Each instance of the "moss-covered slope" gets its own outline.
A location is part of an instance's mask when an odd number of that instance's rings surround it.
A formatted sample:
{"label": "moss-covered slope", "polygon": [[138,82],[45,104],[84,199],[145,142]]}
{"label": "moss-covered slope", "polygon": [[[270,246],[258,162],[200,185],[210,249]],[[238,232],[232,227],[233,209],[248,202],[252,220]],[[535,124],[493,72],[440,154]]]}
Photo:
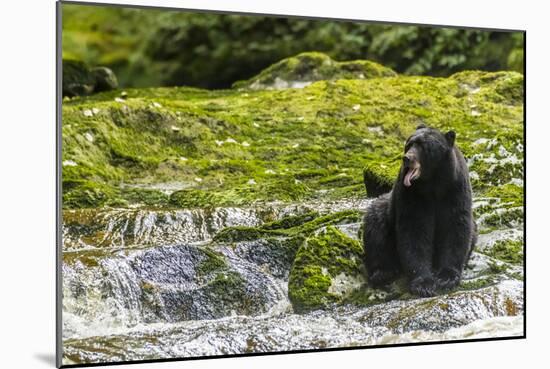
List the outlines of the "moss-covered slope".
{"label": "moss-covered slope", "polygon": [[476,192],[507,185],[506,191],[516,195],[523,175],[523,78],[521,74],[510,72],[489,73],[465,72],[446,78],[406,76],[326,81],[319,81],[301,89],[245,91],[233,90],[210,91],[190,88],[157,88],[107,92],[88,97],[63,100],[63,207],[70,208],[142,205],[158,207],[202,207],[212,205],[244,205],[265,201],[297,201],[314,198],[328,199],[364,195],[363,169],[368,166],[377,181],[388,184],[393,181],[403,142],[420,122],[443,130],[454,129],[457,133],[457,142],[471,163],[472,179]]}

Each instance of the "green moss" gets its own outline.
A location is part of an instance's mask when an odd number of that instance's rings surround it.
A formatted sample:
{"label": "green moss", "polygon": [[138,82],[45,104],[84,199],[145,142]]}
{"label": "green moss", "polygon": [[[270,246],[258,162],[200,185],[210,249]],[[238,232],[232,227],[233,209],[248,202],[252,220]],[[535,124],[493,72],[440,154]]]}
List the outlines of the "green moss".
{"label": "green moss", "polygon": [[207,248],[203,248],[205,258],[201,261],[197,268],[197,273],[199,277],[202,276],[208,275],[212,273],[221,271],[226,268],[227,268],[227,264],[223,255]]}
{"label": "green moss", "polygon": [[302,215],[285,217],[279,220],[273,222],[269,222],[257,227],[236,226],[224,228],[214,236],[214,240],[220,242],[233,242],[248,241],[266,237],[281,236],[279,237],[306,236],[319,229],[330,225],[341,224],[356,222],[360,221],[360,212],[353,210],[346,210],[320,216],[314,212],[310,212]]}
{"label": "green moss", "polygon": [[152,207],[163,207],[169,204],[169,196],[162,192],[157,190],[151,189],[129,188],[125,188],[120,191],[120,197],[128,203],[141,204]]}
{"label": "green moss", "polygon": [[117,190],[112,187],[111,186],[90,181],[75,181],[70,183],[69,189],[64,191],[63,196],[63,203],[65,207],[74,208],[81,208],[100,207],[112,204],[121,205],[126,205],[122,200],[117,201]]}
{"label": "green moss", "polygon": [[513,227],[519,225],[523,220],[524,212],[523,207],[514,207],[510,208],[498,209],[490,213],[485,217],[483,219],[484,226],[501,228],[506,227]]}
{"label": "green moss", "polygon": [[511,240],[507,239],[498,241],[490,248],[484,252],[488,255],[503,261],[514,264],[521,264],[523,261],[523,248],[524,244],[522,240]]}
{"label": "green moss", "polygon": [[468,280],[462,281],[459,287],[459,290],[474,290],[486,287],[495,283],[495,278],[492,276],[484,276],[486,277],[481,277],[474,280]]}
{"label": "green moss", "polygon": [[238,302],[242,303],[242,299],[246,294],[246,282],[240,274],[232,271],[225,271],[227,272],[218,273],[213,280],[208,283],[204,290],[214,296],[216,296],[227,302]]}
{"label": "green moss", "polygon": [[288,229],[300,226],[308,222],[312,221],[319,216],[319,213],[314,211],[298,215],[293,215],[282,218],[281,219],[266,223],[261,226],[262,229],[267,230],[284,229]]}
{"label": "green moss", "polygon": [[303,224],[297,227],[290,228],[286,231],[292,234],[307,234],[312,232],[322,227],[332,225],[341,224],[352,223],[360,221],[361,217],[361,212],[354,210],[345,210],[321,216],[309,222]]}
{"label": "green moss", "polygon": [[396,160],[392,163],[386,162],[379,162],[369,163],[363,170],[363,179],[366,190],[369,197],[376,197],[391,190],[398,174],[400,162]]}
{"label": "green moss", "polygon": [[214,236],[214,240],[218,242],[238,242],[255,240],[263,237],[267,237],[275,235],[285,235],[276,231],[268,230],[263,230],[256,227],[238,226],[234,226],[232,227],[228,227],[223,229]]}
{"label": "green moss", "polygon": [[491,262],[489,265],[489,269],[490,273],[495,274],[502,274],[509,270],[509,266],[503,263]]}
{"label": "green moss", "polygon": [[501,203],[505,203],[507,207],[519,207],[523,206],[523,202],[524,194],[523,187],[518,186],[513,184],[507,184],[499,186],[494,186],[490,188],[485,192],[484,191],[484,196],[489,197],[499,198]]}
{"label": "green moss", "polygon": [[498,72],[488,73],[480,71],[466,71],[454,74],[451,78],[455,79],[467,87],[473,90],[482,97],[496,103],[504,103],[514,105],[518,105],[523,103],[524,94],[523,87],[524,78],[521,73],[511,72]]}
{"label": "green moss", "polygon": [[310,82],[322,80],[345,79],[362,79],[393,76],[397,76],[394,71],[371,61],[362,60],[343,62],[337,62],[331,59],[328,55],[317,52],[305,52],[289,58],[284,59],[272,65],[264,70],[259,74],[245,81],[238,81],[233,84],[233,88],[245,88],[258,89],[278,87],[278,83],[283,87],[288,87],[288,83],[297,82]]}
{"label": "green moss", "polygon": [[304,266],[300,271],[300,275],[298,278],[295,271],[291,276],[289,283],[289,297],[293,304],[295,311],[302,312],[312,309],[323,307],[339,299],[327,292],[332,283],[331,277],[323,273],[323,269],[319,266],[315,265],[311,266]]}
{"label": "green moss", "polygon": [[196,189],[185,189],[178,191],[172,193],[169,200],[171,205],[178,207],[187,208],[191,208],[204,207],[209,206],[215,204],[216,195],[207,191]]}
{"label": "green moss", "polygon": [[362,264],[361,260],[362,248],[359,242],[348,237],[334,227],[328,227],[325,231],[315,236],[308,238],[298,251],[295,257],[289,277],[288,294],[295,310],[301,312],[324,307],[333,302],[342,301],[343,295],[329,291],[334,278],[341,275],[357,278],[362,276]]}
{"label": "green moss", "polygon": [[[398,76],[382,78],[318,81],[302,89],[249,91],[227,90],[210,91],[183,87],[142,89],[106,92],[64,101],[63,106],[63,183],[64,208],[113,205],[120,206],[198,207],[213,206],[243,206],[274,201],[284,202],[364,196],[360,178],[364,174],[368,185],[373,184],[375,189],[369,191],[369,196],[390,188],[397,174],[403,142],[420,122],[443,130],[454,129],[457,133],[457,143],[472,164],[480,179],[472,181],[476,194],[522,177],[523,105],[504,102],[517,92],[495,91],[519,78],[516,74],[472,72],[444,78]],[[187,189],[172,194],[169,199],[155,192],[125,191],[137,184],[141,188],[164,182],[182,182]],[[515,161],[499,157],[500,145],[517,157]],[[498,139],[495,145],[476,143],[481,138]],[[480,89],[477,93],[471,92],[470,83]],[[497,166],[487,162],[492,153]],[[473,159],[475,154],[481,154],[481,159]],[[472,115],[473,108],[480,115]]]}

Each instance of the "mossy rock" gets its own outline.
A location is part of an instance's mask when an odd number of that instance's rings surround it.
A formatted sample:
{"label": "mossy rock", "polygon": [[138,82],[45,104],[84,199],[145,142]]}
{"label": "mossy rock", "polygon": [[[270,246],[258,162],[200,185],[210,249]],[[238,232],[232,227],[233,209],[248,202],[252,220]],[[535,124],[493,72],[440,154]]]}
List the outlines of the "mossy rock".
{"label": "mossy rock", "polygon": [[91,94],[93,92],[95,85],[95,79],[86,64],[80,61],[72,60],[63,60],[62,64],[63,74],[62,92],[64,96],[78,96]]}
{"label": "mossy rock", "polygon": [[382,77],[391,77],[396,76],[395,72],[389,68],[383,66],[371,61],[363,60],[340,62],[335,61],[325,54],[317,52],[306,52],[284,59],[270,66],[257,75],[245,81],[239,81],[233,84],[233,88],[266,89],[278,89],[298,87],[303,87],[312,82],[322,80],[349,79],[364,79]]}
{"label": "mossy rock", "polygon": [[346,210],[320,216],[317,212],[311,212],[301,215],[284,217],[279,220],[266,223],[256,227],[236,226],[224,228],[214,236],[214,240],[218,242],[238,242],[255,240],[265,237],[291,237],[298,236],[305,237],[326,226],[360,222],[360,212],[353,210]]}
{"label": "mossy rock", "polygon": [[319,217],[319,213],[315,211],[310,211],[303,214],[293,215],[287,216],[277,220],[263,224],[261,227],[262,229],[267,230],[288,229],[298,227],[304,224],[312,221]]}
{"label": "mossy rock", "polygon": [[368,164],[363,170],[363,181],[368,197],[377,197],[388,192],[392,189],[398,173],[400,162],[396,160],[393,162],[377,162]]}
{"label": "mossy rock", "polygon": [[118,88],[118,81],[116,76],[112,70],[106,67],[101,66],[99,67],[95,67],[90,70],[91,74],[95,81],[95,85],[94,92],[109,91]]}
{"label": "mossy rock", "polygon": [[192,208],[203,207],[208,206],[212,204],[214,200],[214,195],[206,191],[201,190],[197,189],[183,189],[185,190],[176,191],[170,195],[170,203],[176,207],[187,208]]}
{"label": "mossy rock", "polygon": [[490,249],[485,252],[488,255],[505,262],[515,264],[522,264],[524,255],[524,240],[504,239],[495,242]]}
{"label": "mossy rock", "polygon": [[364,273],[361,259],[362,247],[359,241],[350,238],[336,228],[330,226],[317,235],[310,237],[299,249],[295,257],[289,277],[288,294],[296,312],[302,312],[325,307],[333,303],[341,302],[350,294],[364,283]]}
{"label": "mossy rock", "polygon": [[66,189],[63,194],[63,200],[64,206],[72,208],[93,208],[111,205],[126,205],[122,200],[117,201],[118,197],[116,196],[117,190],[108,185],[90,181],[76,181],[74,182],[65,182],[66,187],[70,189]]}
{"label": "mossy rock", "polygon": [[[523,186],[523,130],[522,75],[514,72],[463,72],[448,78],[405,76],[363,79],[320,80],[302,89],[267,90],[205,90],[183,87],[138,89],[122,92],[112,91],[66,100],[63,104],[63,208],[106,206],[151,206],[179,208],[221,206],[249,206],[272,202],[294,203],[308,200],[328,200],[364,197],[366,184],[368,196],[375,196],[390,189],[396,177],[404,141],[420,122],[442,130],[454,129],[457,133],[457,144],[468,159],[474,193],[479,197],[496,186]],[[175,182],[186,184],[180,190],[170,194],[146,191],[148,184]],[[141,190],[131,191],[137,184]]]}
{"label": "mossy rock", "polygon": [[90,95],[95,92],[108,91],[118,88],[118,81],[113,71],[106,67],[99,67],[89,68],[84,62],[76,60],[71,60],[63,59],[62,64],[63,79],[62,86],[62,95],[70,97]]}

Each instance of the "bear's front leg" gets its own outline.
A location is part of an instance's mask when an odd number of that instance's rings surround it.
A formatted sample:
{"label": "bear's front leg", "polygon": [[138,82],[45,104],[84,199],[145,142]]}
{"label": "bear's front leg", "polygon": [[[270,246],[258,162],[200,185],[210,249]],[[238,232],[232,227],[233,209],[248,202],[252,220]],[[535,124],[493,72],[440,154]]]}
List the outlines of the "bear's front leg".
{"label": "bear's front leg", "polygon": [[435,295],[436,289],[436,284],[432,272],[433,249],[434,219],[429,209],[424,209],[412,214],[403,213],[398,216],[396,229],[397,241],[397,249],[403,270],[407,273],[409,280],[409,288],[412,293],[422,297],[426,297]]}
{"label": "bear's front leg", "polygon": [[467,207],[448,206],[446,209],[439,211],[439,215],[437,218],[437,230],[435,240],[436,253],[435,258],[436,280],[438,288],[442,290],[450,290],[456,287],[460,284],[462,273],[473,246],[474,234],[475,230],[473,224],[471,210]]}

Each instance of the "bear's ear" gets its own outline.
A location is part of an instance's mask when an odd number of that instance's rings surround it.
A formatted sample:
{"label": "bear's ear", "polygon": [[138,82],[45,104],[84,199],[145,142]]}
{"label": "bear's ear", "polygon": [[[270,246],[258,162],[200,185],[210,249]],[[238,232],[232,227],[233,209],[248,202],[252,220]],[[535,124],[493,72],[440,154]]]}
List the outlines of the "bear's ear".
{"label": "bear's ear", "polygon": [[449,145],[449,146],[453,146],[455,141],[456,134],[453,130],[449,131],[445,134],[445,137]]}
{"label": "bear's ear", "polygon": [[423,123],[419,124],[416,128],[416,130],[423,129],[423,128],[427,128],[428,127],[424,124]]}

